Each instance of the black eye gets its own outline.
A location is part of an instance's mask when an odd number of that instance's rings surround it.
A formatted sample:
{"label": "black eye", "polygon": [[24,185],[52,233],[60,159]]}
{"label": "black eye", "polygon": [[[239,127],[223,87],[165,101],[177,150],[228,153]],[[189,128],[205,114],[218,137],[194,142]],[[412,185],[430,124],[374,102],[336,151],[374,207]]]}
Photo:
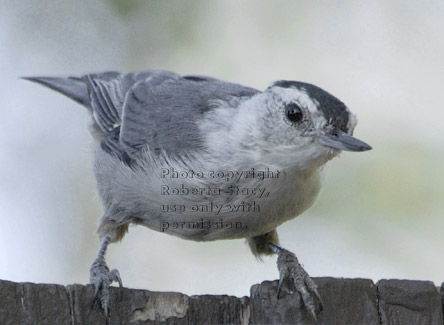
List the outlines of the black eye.
{"label": "black eye", "polygon": [[286,106],[286,115],[288,119],[292,122],[298,122],[302,121],[303,117],[303,112],[301,108],[296,104],[295,103],[291,103]]}

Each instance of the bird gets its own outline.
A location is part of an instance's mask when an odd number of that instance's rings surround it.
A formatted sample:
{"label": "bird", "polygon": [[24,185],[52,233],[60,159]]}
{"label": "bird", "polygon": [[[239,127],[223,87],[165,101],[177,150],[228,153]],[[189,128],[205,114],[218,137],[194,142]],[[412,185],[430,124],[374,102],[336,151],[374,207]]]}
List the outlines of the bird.
{"label": "bird", "polygon": [[91,116],[90,132],[95,140],[95,154],[94,171],[99,197],[105,210],[96,231],[101,241],[97,255],[90,269],[90,283],[94,285],[94,300],[98,300],[106,316],[110,307],[109,286],[116,281],[122,288],[122,282],[119,272],[108,267],[105,256],[109,244],[120,241],[127,232],[130,224],[139,225],[185,239],[202,242],[224,239],[245,239],[255,257],[276,255],[279,274],[278,298],[284,283],[300,294],[304,307],[315,320],[323,305],[315,283],[299,262],[295,254],[280,245],[276,229],[281,224],[296,217],[311,207],[317,199],[325,174],[325,164],[343,151],[360,152],[373,148],[352,135],[358,119],[343,102],[324,90],[310,83],[288,80],[275,81],[262,92],[253,88],[200,75],[180,75],[169,71],[151,70],[141,72],[121,73],[112,71],[87,74],[80,77],[27,77],[23,78],[50,88],[86,107]]}

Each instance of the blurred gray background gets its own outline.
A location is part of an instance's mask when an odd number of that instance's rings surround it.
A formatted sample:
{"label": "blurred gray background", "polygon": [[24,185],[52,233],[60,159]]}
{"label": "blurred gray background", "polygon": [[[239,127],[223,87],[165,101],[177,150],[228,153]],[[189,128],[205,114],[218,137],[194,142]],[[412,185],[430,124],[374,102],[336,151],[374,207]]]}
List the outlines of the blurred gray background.
{"label": "blurred gray background", "polygon": [[[291,79],[314,83],[340,98],[358,115],[359,123],[354,134],[372,145],[375,150],[361,154],[346,153],[331,162],[323,191],[315,207],[278,229],[283,246],[294,251],[311,276],[422,279],[441,283],[444,279],[444,146],[444,1],[375,0],[371,1],[234,1],[59,0],[17,1],[1,0],[0,5],[0,114],[0,279],[67,284],[88,282],[90,265],[96,255],[98,240],[94,233],[102,209],[97,198],[92,171],[92,141],[87,129],[88,117],[85,109],[56,93],[17,78],[21,76],[53,76],[78,75],[106,70],[131,71],[147,69],[167,69],[183,74],[207,75],[263,89],[274,80]],[[254,259],[243,240],[198,243],[186,241],[140,227],[132,227],[122,243],[110,246],[107,264],[120,270],[124,283],[128,287],[199,294],[248,295],[251,284],[278,278],[274,257],[266,258],[262,264]]]}

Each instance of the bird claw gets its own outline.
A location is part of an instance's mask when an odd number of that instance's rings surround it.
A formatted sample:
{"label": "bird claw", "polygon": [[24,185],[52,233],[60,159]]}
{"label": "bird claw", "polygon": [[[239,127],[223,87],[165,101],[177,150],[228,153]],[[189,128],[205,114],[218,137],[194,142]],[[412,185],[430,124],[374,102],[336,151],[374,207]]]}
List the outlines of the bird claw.
{"label": "bird claw", "polygon": [[110,271],[108,267],[104,261],[95,261],[91,267],[90,272],[90,283],[94,285],[94,295],[93,302],[97,299],[100,291],[100,302],[101,306],[104,311],[105,316],[108,316],[108,309],[110,297],[109,288],[112,282],[119,282],[119,287],[123,286],[121,278],[118,270],[114,269]]}
{"label": "bird claw", "polygon": [[284,280],[288,280],[295,290],[299,292],[302,298],[302,300],[307,310],[315,322],[317,321],[317,313],[323,310],[323,305],[322,300],[317,290],[317,286],[300,264],[294,254],[287,250],[283,249],[279,253],[277,263],[280,275],[280,278],[278,288],[278,300],[280,295]]}

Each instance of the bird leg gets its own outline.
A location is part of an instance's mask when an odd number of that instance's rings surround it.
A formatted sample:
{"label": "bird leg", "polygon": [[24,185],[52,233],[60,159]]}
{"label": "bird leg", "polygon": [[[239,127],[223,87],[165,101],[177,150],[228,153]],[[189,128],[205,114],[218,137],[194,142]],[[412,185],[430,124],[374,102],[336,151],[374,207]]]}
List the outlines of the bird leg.
{"label": "bird leg", "polygon": [[122,282],[118,270],[114,269],[110,271],[105,261],[105,254],[108,246],[110,242],[110,235],[104,235],[102,239],[98,253],[96,259],[91,266],[90,271],[90,283],[94,285],[95,289],[94,294],[94,301],[97,297],[100,289],[100,298],[101,306],[106,316],[108,315],[108,310],[109,302],[110,298],[109,289],[110,284],[114,281],[118,282],[120,287],[122,287]]}
{"label": "bird leg", "polygon": [[279,300],[282,287],[285,282],[290,285],[293,292],[296,291],[301,295],[303,303],[310,314],[315,321],[317,320],[317,313],[323,309],[323,305],[322,300],[317,290],[317,286],[304,269],[299,262],[295,254],[283,248],[278,245],[278,240],[276,230],[263,235],[247,239],[250,247],[255,255],[263,254],[268,255],[274,254],[278,255],[277,264],[280,276],[278,288],[278,298]]}

